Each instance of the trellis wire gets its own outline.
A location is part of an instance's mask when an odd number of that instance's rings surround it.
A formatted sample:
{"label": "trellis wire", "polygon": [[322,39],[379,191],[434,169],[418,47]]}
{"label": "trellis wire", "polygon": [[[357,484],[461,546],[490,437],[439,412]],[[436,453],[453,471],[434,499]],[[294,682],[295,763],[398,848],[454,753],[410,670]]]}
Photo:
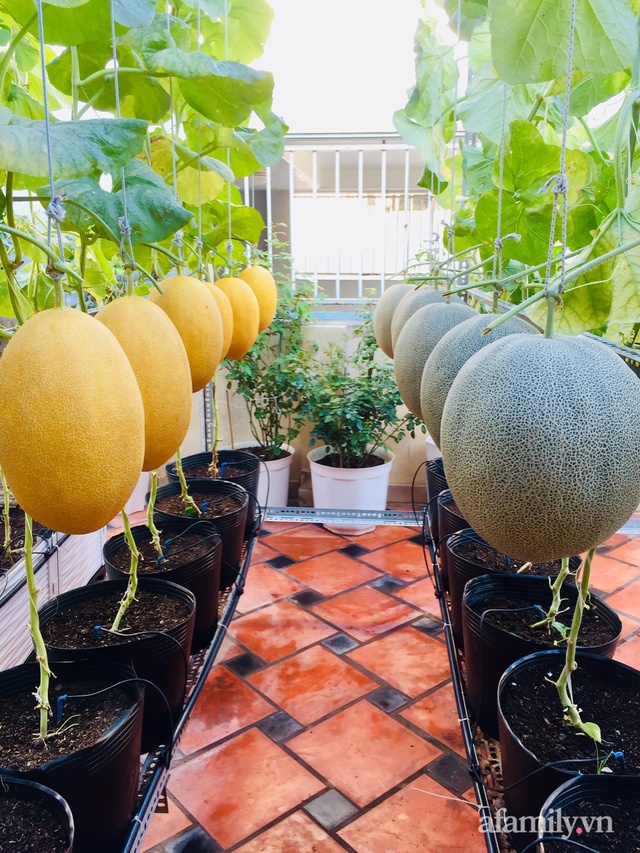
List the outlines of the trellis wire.
{"label": "trellis wire", "polygon": [[[454,88],[453,119],[453,143],[451,167],[451,191],[450,196],[451,220],[447,232],[448,240],[447,245],[450,256],[455,253],[455,237],[453,224],[455,219],[455,184],[456,172],[455,168],[456,146],[458,115],[458,84],[457,63],[456,66],[456,78]],[[460,45],[461,32],[462,0],[458,0],[457,13],[457,23],[456,30],[457,44]]]}
{"label": "trellis wire", "polygon": [[[227,249],[229,269],[231,271],[233,259],[232,224],[231,193],[231,180],[227,178],[228,194],[227,227]],[[223,26],[224,40],[224,56],[225,62],[229,62],[229,44],[228,21],[229,15],[228,0],[224,0]],[[227,147],[227,154],[226,158],[228,171],[231,172],[231,164],[230,147]]]}
{"label": "trellis wire", "polygon": [[551,276],[555,241],[555,234],[559,195],[563,197],[561,224],[561,256],[559,293],[561,294],[564,288],[566,269],[566,254],[568,218],[567,214],[568,180],[565,173],[566,163],[567,138],[568,134],[574,45],[577,0],[572,0],[567,55],[567,70],[564,103],[563,108],[563,128],[560,155],[560,164],[558,174],[550,179],[541,190],[545,191],[553,185],[554,198],[551,219],[549,243],[545,276],[545,293],[548,294]]}
{"label": "trellis wire", "polygon": [[[178,202],[179,200],[177,181],[177,157],[175,137],[176,137],[176,131],[174,115],[173,82],[172,75],[169,75],[169,109],[170,117],[171,149],[172,179],[174,196]],[[178,259],[183,260],[183,254],[182,250],[183,242],[183,232],[180,228],[174,235],[172,242],[176,246]],[[166,5],[167,31],[168,40],[171,40],[171,6],[168,1]]]}
{"label": "trellis wire", "polygon": [[505,141],[506,136],[507,114],[507,101],[508,85],[505,81],[503,88],[502,121],[500,140],[499,161],[499,175],[496,235],[494,245],[493,279],[502,279],[503,273],[503,263],[502,250],[503,246],[502,233],[502,209],[503,203],[504,181]]}

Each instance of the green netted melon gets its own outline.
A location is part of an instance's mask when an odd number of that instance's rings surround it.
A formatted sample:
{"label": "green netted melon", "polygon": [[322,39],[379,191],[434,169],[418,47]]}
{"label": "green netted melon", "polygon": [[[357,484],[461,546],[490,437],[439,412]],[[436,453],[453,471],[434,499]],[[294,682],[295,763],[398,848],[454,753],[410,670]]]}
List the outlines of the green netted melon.
{"label": "green netted melon", "polygon": [[431,436],[438,447],[440,446],[440,426],[444,405],[451,386],[461,368],[471,356],[490,344],[508,335],[520,333],[536,333],[536,329],[530,324],[516,317],[508,320],[486,335],[482,335],[483,330],[492,322],[498,318],[499,314],[484,314],[464,321],[456,326],[440,340],[427,360],[422,376],[420,393],[422,418]]}
{"label": "green netted melon", "polygon": [[[426,285],[419,287],[414,287],[400,300],[393,313],[391,324],[391,332],[392,348],[395,352],[396,342],[406,322],[421,308],[431,304],[445,302],[443,295],[444,290],[438,290]],[[462,300],[458,296],[449,297],[449,302],[461,304]]]}
{"label": "green netted melon", "polygon": [[446,399],[441,426],[441,447],[448,483],[461,512],[476,531],[497,549],[518,559],[540,562],[571,556],[599,545],[619,529],[634,512],[640,500],[640,381],[616,354],[601,343],[584,338],[561,337],[550,339],[534,335],[513,335],[490,344],[466,362],[456,378]]}
{"label": "green netted melon", "polygon": [[373,317],[374,333],[379,348],[389,357],[393,359],[393,348],[391,334],[391,323],[396,308],[404,296],[408,293],[412,293],[415,289],[413,285],[401,283],[392,285],[383,293],[376,306]]}
{"label": "green netted melon", "polygon": [[397,387],[404,404],[416,417],[421,418],[420,393],[422,374],[427,360],[440,339],[456,325],[476,315],[476,311],[463,303],[449,304],[442,302],[438,304],[427,305],[419,309],[405,324],[394,346],[394,370]]}

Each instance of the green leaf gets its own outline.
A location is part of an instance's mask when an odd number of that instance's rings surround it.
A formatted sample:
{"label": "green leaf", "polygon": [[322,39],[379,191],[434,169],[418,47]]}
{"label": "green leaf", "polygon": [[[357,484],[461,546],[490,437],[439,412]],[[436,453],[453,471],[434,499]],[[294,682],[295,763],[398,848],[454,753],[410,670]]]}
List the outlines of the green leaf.
{"label": "green leaf", "polygon": [[[273,10],[265,0],[228,0],[227,11],[227,32],[229,57],[239,62],[250,63],[262,55],[274,15]],[[223,19],[225,10],[224,3],[218,5],[223,8],[214,15],[208,12],[210,19],[214,22],[212,26],[202,28],[206,43],[214,51],[214,55],[221,59],[225,56],[225,40]]]}
{"label": "green leaf", "polygon": [[459,4],[459,0],[445,0],[444,6],[445,10],[450,17],[450,27],[456,34],[459,33],[460,37],[465,40],[469,40],[476,27],[480,25],[485,19],[487,12],[488,0],[461,0],[460,5],[460,19],[458,16]]}
{"label": "green leaf", "polygon": [[479,148],[464,144],[462,148],[462,159],[467,191],[470,196],[477,198],[493,187],[492,174],[494,158],[487,155]]}
{"label": "green leaf", "polygon": [[265,123],[265,127],[261,130],[257,131],[246,128],[238,128],[238,135],[246,144],[260,165],[265,166],[274,166],[281,160],[284,153],[284,142],[286,134],[289,128],[287,124],[273,112],[269,111]]}
{"label": "green leaf", "polygon": [[[190,222],[192,215],[181,206],[163,180],[147,164],[136,160],[125,166],[125,172],[128,220],[131,226],[133,244],[162,241]],[[116,237],[120,238],[119,220],[124,214],[123,199],[119,181],[114,181],[113,193],[106,192],[91,178],[86,177],[76,180],[56,182],[56,191],[68,199],[77,201],[98,215],[109,227]],[[110,238],[108,232],[99,225],[94,218],[71,204],[66,205],[65,226],[84,232],[91,229],[100,236]],[[44,187],[40,193],[46,196],[48,191]]]}
{"label": "green leaf", "polygon": [[[547,205],[538,210],[527,211],[522,203],[516,202],[508,192],[504,192],[502,200],[501,227],[502,234],[515,233],[520,234],[520,242],[509,240],[504,242],[503,255],[505,262],[511,259],[515,259],[531,265],[542,262],[546,257],[549,238],[551,217],[551,204]],[[478,201],[475,214],[478,237],[493,250],[493,245],[498,229],[498,214],[499,194],[497,189],[493,189],[483,195]]]}
{"label": "green leaf", "polygon": [[[50,125],[50,135],[54,177],[67,179],[93,174],[96,170],[107,172],[125,164],[140,152],[144,144],[147,126],[146,122],[133,119],[92,119],[79,121],[59,122]],[[44,121],[32,121],[14,116],[9,124],[0,125],[0,169],[41,177],[48,174],[46,153],[47,149]]]}
{"label": "green leaf", "polygon": [[15,55],[16,63],[18,70],[24,73],[30,71],[35,68],[39,61],[40,57],[39,50],[34,47],[26,38],[23,38],[16,48]]}
{"label": "green leaf", "polygon": [[[493,60],[499,77],[513,84],[548,81],[566,74],[571,3],[566,0],[490,0],[490,9]],[[631,67],[637,47],[636,22],[626,0],[577,0],[573,64],[574,70],[608,75]]]}
{"label": "green leaf", "polygon": [[154,73],[168,73],[180,79],[180,89],[187,103],[204,116],[231,128],[244,122],[255,108],[270,100],[273,92],[273,79],[271,74],[255,70],[236,62],[218,62],[198,52],[185,52],[176,47],[162,47],[166,42],[166,36],[147,37],[142,50],[147,67]]}
{"label": "green leaf", "polygon": [[[231,204],[231,234],[236,240],[257,243],[265,226],[263,218],[257,210],[243,205]],[[211,205],[210,211],[217,222],[216,227],[206,235],[206,242],[211,245],[216,246],[226,240],[228,235],[228,215],[229,207],[226,201],[218,200]]]}
{"label": "green leaf", "polygon": [[432,190],[437,195],[447,187],[448,183],[444,174],[444,167],[443,154],[445,147],[441,129],[439,125],[432,128],[427,128],[411,120],[406,114],[405,109],[394,112],[393,122],[396,129],[406,143],[416,148],[422,157],[424,164],[424,170],[418,185]]}
{"label": "green leaf", "polygon": [[441,44],[436,30],[437,24],[436,20],[427,19],[419,27],[415,37],[416,69],[416,84],[410,95],[405,111],[408,117],[414,121],[427,127],[432,127],[441,120],[442,114],[452,106],[458,77],[458,69],[455,55],[451,46]]}
{"label": "green leaf", "polygon": [[[577,117],[585,116],[596,106],[613,97],[625,89],[630,79],[630,73],[626,71],[621,71],[614,74],[590,74],[583,72],[573,72],[572,77],[570,104],[570,114]],[[564,96],[566,85],[566,75],[556,81],[548,94]]]}
{"label": "green leaf", "polygon": [[600,743],[602,739],[601,730],[599,726],[595,723],[589,722],[583,723],[581,727],[584,732],[593,740],[598,743]]}
{"label": "green leaf", "polygon": [[532,102],[536,92],[534,87],[521,85],[511,86],[498,79],[490,62],[478,69],[473,75],[464,97],[459,104],[458,114],[468,132],[477,133],[494,143],[499,144],[502,132],[503,103],[505,96],[507,101],[506,126],[517,119],[526,119],[530,112]]}

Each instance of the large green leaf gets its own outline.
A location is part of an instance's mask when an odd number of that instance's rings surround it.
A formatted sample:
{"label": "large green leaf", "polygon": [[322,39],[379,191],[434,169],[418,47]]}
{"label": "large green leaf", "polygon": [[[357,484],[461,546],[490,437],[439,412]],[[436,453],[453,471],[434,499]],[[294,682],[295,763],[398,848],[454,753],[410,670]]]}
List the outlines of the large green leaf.
{"label": "large green leaf", "polygon": [[507,125],[518,119],[526,119],[531,110],[531,106],[535,93],[534,87],[522,85],[511,86],[498,79],[495,75],[493,67],[490,63],[482,66],[474,73],[466,92],[458,107],[458,115],[468,132],[477,133],[497,144],[501,137],[504,100],[506,96],[506,119]]}
{"label": "large green leaf", "polygon": [[[257,210],[243,205],[231,204],[231,236],[237,240],[258,243],[265,225],[263,218]],[[216,223],[213,229],[205,235],[205,240],[209,245],[216,246],[228,239],[228,220],[229,206],[226,201],[218,200],[210,206],[209,211]]]}
{"label": "large green leaf", "polygon": [[[144,121],[133,119],[91,119],[86,121],[56,122],[50,126],[50,137],[54,176],[59,179],[70,179],[92,174],[97,170],[107,172],[127,163],[141,151],[145,140],[147,125]],[[46,137],[44,120],[30,120],[13,117],[10,123],[0,125],[0,169],[40,177],[48,175]]]}
{"label": "large green leaf", "polygon": [[[546,257],[549,239],[552,206],[548,204],[537,210],[529,211],[506,191],[502,195],[501,228],[502,236],[515,233],[519,235],[520,241],[508,240],[504,242],[503,257],[505,261],[513,259],[532,265],[542,262]],[[496,188],[484,194],[478,201],[475,213],[476,225],[479,238],[493,251],[493,243],[497,235],[498,221],[499,193]]]}
{"label": "large green leaf", "polygon": [[415,122],[409,118],[404,109],[394,112],[393,122],[396,129],[406,143],[416,148],[421,155],[424,165],[424,172],[417,185],[430,189],[437,195],[447,187],[448,183],[445,177],[443,154],[445,147],[440,126],[428,128]]}
{"label": "large green leaf", "polygon": [[[630,73],[626,71],[621,71],[613,74],[590,74],[582,72],[575,72],[572,76],[572,81],[570,101],[570,114],[579,117],[586,116],[593,108],[621,92],[627,85],[630,79]],[[564,95],[566,84],[566,76],[557,80],[549,92],[550,95]]]}
{"label": "large green leaf", "polygon": [[[571,3],[567,0],[490,0],[489,8],[491,23],[493,61],[499,76],[511,84],[548,81],[566,74]],[[573,66],[574,70],[608,75],[631,67],[637,47],[637,39],[635,19],[626,0],[577,0]]]}
{"label": "large green leaf", "polygon": [[478,198],[493,187],[492,175],[493,165],[493,156],[489,156],[484,153],[482,149],[465,144],[462,148],[462,160],[467,193],[474,198]]}
{"label": "large green leaf", "polygon": [[231,128],[245,121],[255,107],[259,107],[271,99],[273,90],[273,78],[271,74],[255,70],[238,62],[218,62],[198,52],[185,52],[176,47],[164,47],[166,36],[150,36],[145,39],[142,51],[147,66],[152,72],[170,74],[180,79],[180,89],[187,103],[207,118]]}
{"label": "large green leaf", "polygon": [[[485,19],[487,12],[488,0],[445,0],[444,5],[445,10],[450,17],[450,25],[453,31],[463,39],[468,40],[474,31]],[[462,13],[458,16],[458,10]]]}
{"label": "large green leaf", "polygon": [[[106,39],[110,31],[110,0],[88,0],[79,5],[61,0],[56,3],[43,2],[44,27],[47,43],[66,46],[78,45],[86,41],[98,41]],[[153,16],[153,0],[114,0],[114,16],[117,23],[126,27],[141,26],[150,22]],[[33,0],[2,0],[0,7],[7,10],[22,27],[34,16],[35,8]],[[30,31],[37,36],[37,22],[30,26]]]}
{"label": "large green leaf", "polygon": [[444,112],[451,107],[458,76],[458,68],[453,48],[449,45],[442,45],[436,31],[437,21],[428,19],[422,23],[415,36],[416,70],[416,85],[411,93],[405,109],[407,116],[414,121],[427,127],[431,127],[440,121]]}
{"label": "large green leaf", "polygon": [[[161,241],[172,235],[191,220],[192,214],[183,208],[161,178],[143,162],[135,160],[125,167],[125,172],[128,219],[132,230],[132,240],[134,244]],[[56,191],[66,198],[80,203],[99,216],[119,240],[120,236],[120,219],[124,214],[123,198],[119,180],[114,182],[113,193],[106,192],[90,177],[76,180],[56,182]],[[72,204],[66,204],[65,226],[81,231],[92,230],[101,237],[109,237],[108,232],[100,226],[94,218]]]}
{"label": "large green leaf", "polygon": [[265,166],[274,166],[281,160],[284,153],[284,143],[286,134],[288,130],[288,126],[282,119],[270,111],[265,119],[265,127],[261,130],[253,130],[246,128],[239,128],[237,134],[246,144],[260,165]]}
{"label": "large green leaf", "polygon": [[[266,0],[227,0],[227,25],[228,57],[236,61],[250,63],[261,56],[269,33],[274,14],[272,9]],[[218,7],[222,7],[214,18],[213,9],[207,14],[214,23],[202,22],[202,31],[205,41],[204,50],[211,50],[214,58],[225,59],[225,28],[222,20],[225,10],[224,3],[217,3]],[[191,0],[189,6],[196,6],[195,0]],[[210,4],[215,8],[216,4]]]}

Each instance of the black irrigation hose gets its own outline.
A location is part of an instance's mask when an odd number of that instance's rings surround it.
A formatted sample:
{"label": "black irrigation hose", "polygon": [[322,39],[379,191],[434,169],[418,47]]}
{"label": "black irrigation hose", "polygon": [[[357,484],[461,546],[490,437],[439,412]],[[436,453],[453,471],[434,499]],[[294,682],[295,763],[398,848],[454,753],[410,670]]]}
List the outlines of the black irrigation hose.
{"label": "black irrigation hose", "polygon": [[552,841],[560,842],[571,845],[577,849],[577,850],[588,851],[588,853],[600,853],[600,852],[591,847],[585,845],[580,842],[560,836],[549,836],[530,842],[520,853],[529,853],[535,850],[540,845]]}
{"label": "black irrigation hose", "polygon": [[593,762],[607,762],[611,757],[620,760],[623,771],[627,770],[626,769],[624,757],[624,753],[620,751],[612,751],[604,758],[594,757],[567,759],[547,763],[538,767],[506,787],[496,788],[487,786],[487,789],[493,793],[503,793],[517,787],[523,782],[535,776],[539,773],[550,768],[559,768],[566,765],[590,763]]}

